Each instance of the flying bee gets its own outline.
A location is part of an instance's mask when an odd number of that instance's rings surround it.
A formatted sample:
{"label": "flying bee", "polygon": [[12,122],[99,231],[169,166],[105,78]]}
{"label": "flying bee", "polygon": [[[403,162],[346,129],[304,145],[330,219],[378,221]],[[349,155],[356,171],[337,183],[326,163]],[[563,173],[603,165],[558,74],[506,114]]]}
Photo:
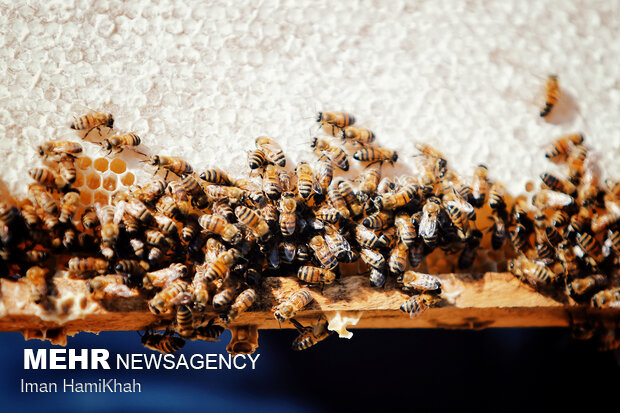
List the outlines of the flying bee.
{"label": "flying bee", "polygon": [[175,331],[182,337],[187,338],[191,337],[194,333],[194,319],[193,314],[190,308],[186,305],[182,305],[177,309],[176,316],[176,326]]}
{"label": "flying bee", "polygon": [[419,234],[428,246],[433,247],[437,242],[439,233],[438,228],[439,214],[441,211],[440,203],[439,199],[435,197],[431,197],[425,202],[423,209],[423,215],[419,225]]}
{"label": "flying bee", "polygon": [[261,168],[265,165],[267,161],[266,156],[264,151],[260,149],[256,149],[248,152],[248,164],[251,170],[253,170]]}
{"label": "flying bee", "polygon": [[578,190],[571,182],[560,179],[549,173],[544,173],[540,175],[540,177],[546,187],[554,191],[561,192],[570,195],[574,194]]}
{"label": "flying bee", "polygon": [[417,190],[418,192],[418,187],[414,185],[410,185],[400,189],[399,191],[395,193],[390,195],[386,195],[377,197],[375,203],[378,209],[383,210],[383,209],[392,210],[409,205],[416,200]]}
{"label": "flying bee", "polygon": [[327,155],[334,164],[340,169],[344,171],[349,171],[349,163],[348,158],[344,150],[339,147],[333,146],[323,139],[319,139],[315,137],[312,139],[310,147],[317,151]]}
{"label": "flying bee", "polygon": [[235,209],[235,214],[238,218],[239,222],[248,227],[256,237],[261,239],[261,241],[266,241],[271,238],[271,234],[269,226],[265,220],[260,217],[257,213],[250,209],[246,207],[242,206],[237,206]]}
{"label": "flying bee", "polygon": [[481,231],[476,229],[471,232],[471,236],[464,242],[466,242],[465,247],[462,251],[459,257],[458,264],[459,269],[463,269],[471,267],[473,264],[477,255],[477,252],[481,242],[482,236]]}
{"label": "flying bee", "polygon": [[340,180],[338,184],[338,188],[342,196],[345,200],[349,208],[355,217],[361,215],[363,211],[363,207],[356,196],[350,183],[344,180]]}
{"label": "flying bee", "polygon": [[381,253],[365,248],[361,250],[361,257],[364,262],[370,267],[380,270],[384,269],[386,264],[385,259]]}
{"label": "flying bee", "polygon": [[72,219],[76,212],[80,201],[80,196],[78,192],[72,192],[68,192],[62,197],[59,219],[59,221],[64,224],[69,223]]}
{"label": "flying bee", "polygon": [[332,253],[338,260],[342,262],[346,261],[347,255],[351,249],[350,245],[346,238],[340,233],[336,227],[328,223],[325,227],[325,231],[324,238],[327,245],[329,249]]}
{"label": "flying bee", "polygon": [[332,270],[338,266],[338,261],[336,256],[334,256],[326,242],[324,238],[320,235],[316,235],[309,241],[308,245],[314,252],[315,256],[323,268],[330,270]]}
{"label": "flying bee", "polygon": [[295,198],[293,193],[289,192],[283,194],[279,202],[278,209],[280,213],[279,218],[279,224],[281,232],[283,236],[291,236],[295,231],[296,226],[297,222],[296,216],[297,202]]}
{"label": "flying bee", "polygon": [[488,169],[484,164],[479,164],[474,170],[472,182],[472,193],[474,202],[473,205],[475,207],[480,207],[484,204],[490,185],[488,178]]}
{"label": "flying bee", "polygon": [[372,229],[385,229],[391,225],[393,220],[393,212],[389,210],[385,210],[381,211],[378,211],[375,213],[366,217],[361,223],[366,227]]}
{"label": "flying bee", "polygon": [[72,184],[76,181],[77,173],[74,161],[74,157],[67,154],[61,154],[58,159],[58,172],[61,177],[70,184]]}
{"label": "flying bee", "polygon": [[47,279],[49,275],[49,269],[35,266],[29,268],[26,272],[26,278],[29,282],[30,286],[30,296],[32,301],[38,304],[46,297],[48,292],[48,288]]}
{"label": "flying bee", "polygon": [[90,257],[85,258],[73,257],[68,262],[68,269],[71,274],[80,278],[83,278],[94,273],[104,274],[108,271],[109,265],[108,261],[100,258]]}
{"label": "flying bee", "polygon": [[73,130],[87,130],[87,136],[90,131],[96,128],[105,127],[112,129],[114,124],[114,119],[112,114],[108,114],[96,112],[77,117],[74,117],[74,119],[70,126]]}
{"label": "flying bee", "polygon": [[560,89],[557,75],[549,75],[546,81],[545,88],[545,103],[544,107],[540,111],[540,117],[545,118],[548,116],[555,105],[558,101],[561,93]]}
{"label": "flying bee", "polygon": [[277,165],[281,167],[286,167],[286,159],[284,154],[282,150],[278,147],[277,143],[270,138],[265,136],[256,138],[255,143],[257,148],[263,151],[267,159]]}
{"label": "flying bee", "polygon": [[388,260],[388,266],[390,273],[395,274],[402,274],[405,270],[407,265],[408,255],[408,248],[404,243],[399,242],[391,251]]}
{"label": "flying bee", "polygon": [[31,197],[38,206],[43,209],[46,213],[54,215],[58,215],[58,207],[54,199],[44,186],[37,183],[33,183],[28,186],[28,192]]}
{"label": "flying bee", "polygon": [[235,320],[240,314],[244,312],[252,306],[257,299],[257,295],[254,289],[248,288],[241,292],[235,299],[228,312],[224,317],[225,322],[229,323]]}
{"label": "flying bee", "polygon": [[36,182],[49,188],[59,190],[57,191],[62,191],[68,187],[69,183],[61,176],[56,174],[48,168],[33,168],[28,171],[28,173]]}
{"label": "flying bee", "polygon": [[205,275],[205,279],[210,282],[216,279],[224,279],[227,273],[237,261],[240,257],[239,251],[235,249],[232,249],[221,254],[212,262],[208,264],[207,269]]}
{"label": "flying bee", "polygon": [[111,296],[128,298],[137,296],[139,292],[131,289],[126,285],[127,279],[124,275],[114,274],[107,274],[94,277],[87,282],[87,287],[89,291],[95,299],[102,299],[107,296]]}
{"label": "flying bee", "polygon": [[532,204],[540,209],[553,208],[559,207],[560,208],[569,207],[574,205],[575,199],[571,196],[561,192],[552,191],[552,190],[543,189],[538,192],[532,199]]}
{"label": "flying bee", "polygon": [[372,249],[378,248],[379,244],[379,239],[375,233],[366,227],[358,223],[355,227],[355,236],[356,240],[360,246]]}
{"label": "flying bee", "polygon": [[180,177],[185,175],[192,174],[193,170],[192,166],[183,160],[179,158],[166,156],[154,155],[146,161],[149,165],[158,167],[156,172],[158,172],[160,168],[164,168],[166,171],[166,179],[168,172],[171,172]]}
{"label": "flying bee", "polygon": [[308,289],[302,289],[294,292],[283,302],[275,308],[274,316],[279,322],[283,322],[294,317],[296,313],[300,311],[310,304],[313,300],[311,293]]}
{"label": "flying bee", "polygon": [[217,168],[210,168],[212,169],[205,170],[200,176],[201,179],[212,184],[219,185],[228,186],[232,186],[234,180],[231,176]]}
{"label": "flying bee", "polygon": [[611,308],[609,307],[617,308],[620,304],[620,288],[610,288],[597,292],[591,299],[591,306],[597,308]]}
{"label": "flying bee", "polygon": [[508,270],[519,279],[523,279],[534,286],[541,284],[548,284],[556,282],[558,278],[557,274],[556,274],[546,266],[536,262],[531,261],[524,257],[519,258],[508,261]]}
{"label": "flying bee", "polygon": [[320,285],[332,284],[335,280],[336,274],[328,269],[310,266],[300,266],[298,272],[298,277],[300,280],[309,284],[322,284]]}
{"label": "flying bee", "polygon": [[423,292],[432,291],[436,291],[441,289],[441,281],[435,276],[428,274],[410,270],[403,273],[401,284],[402,283],[404,288],[409,289],[413,289],[417,291]]}
{"label": "flying bee", "polygon": [[135,147],[140,145],[141,141],[140,137],[134,132],[121,135],[114,135],[104,139],[101,144],[104,150],[109,150],[108,155],[112,153],[112,151],[116,151],[117,154],[122,152],[125,147]]}
{"label": "flying bee", "polygon": [[237,227],[229,223],[223,218],[213,215],[203,214],[198,221],[199,225],[207,231],[220,235],[224,241],[234,244],[238,243],[241,239],[242,235]]}
{"label": "flying bee", "polygon": [[435,297],[427,294],[421,294],[419,295],[413,295],[401,305],[400,310],[404,312],[409,314],[411,318],[417,317],[427,310],[434,303],[439,299]]}
{"label": "flying bee", "polygon": [[545,150],[545,157],[551,161],[551,162],[558,163],[565,161],[571,149],[575,145],[580,145],[584,142],[584,138],[582,134],[571,134],[569,135],[561,136],[552,142]]}
{"label": "flying bee", "polygon": [[334,167],[332,162],[328,156],[322,153],[318,160],[318,168],[317,179],[321,188],[323,193],[327,192],[328,188],[330,185],[334,175]]}
{"label": "flying bee", "polygon": [[361,162],[386,162],[395,163],[398,159],[398,155],[396,151],[391,150],[383,148],[369,146],[359,150],[353,154],[353,158]]}
{"label": "flying bee", "polygon": [[347,141],[352,142],[363,145],[369,144],[375,141],[376,137],[375,133],[368,129],[351,126],[346,126],[342,131],[342,139]]}
{"label": "flying bee", "polygon": [[584,278],[576,279],[567,285],[567,293],[572,296],[582,296],[591,293],[596,290],[601,288],[607,283],[607,279],[604,275],[598,274],[594,274]]}
{"label": "flying bee", "polygon": [[322,189],[319,182],[314,175],[312,169],[308,163],[304,162],[300,162],[296,168],[297,180],[297,188],[299,196],[306,201],[313,193],[322,194]]}
{"label": "flying bee", "polygon": [[381,179],[381,163],[374,165],[370,165],[364,170],[362,180],[360,184],[360,191],[368,195],[374,194],[377,190],[378,185]]}
{"label": "flying bee", "polygon": [[142,345],[150,350],[157,351],[163,354],[170,354],[175,352],[179,350],[185,346],[185,342],[182,338],[167,334],[149,333],[147,332],[142,336],[141,341]]}
{"label": "flying bee", "polygon": [[46,158],[50,157],[54,159],[58,159],[68,155],[69,156],[74,157],[78,154],[82,152],[83,148],[79,143],[70,141],[48,141],[42,145],[37,148],[38,152],[40,156]]}
{"label": "flying bee", "polygon": [[186,304],[191,297],[188,293],[189,284],[181,279],[177,279],[154,296],[148,303],[150,311],[154,314],[161,314],[166,312],[171,307],[175,305]]}
{"label": "flying bee", "polygon": [[603,260],[602,250],[600,245],[596,239],[587,233],[577,234],[576,240],[578,245],[581,249],[588,257],[584,257],[586,261],[591,267],[596,268],[598,264],[602,262]]}
{"label": "flying bee", "polygon": [[292,344],[292,349],[295,351],[301,351],[313,346],[330,336],[332,332],[328,330],[328,321],[321,321],[310,327],[305,327],[295,320],[291,318],[291,322],[293,323],[300,334],[294,340]]}

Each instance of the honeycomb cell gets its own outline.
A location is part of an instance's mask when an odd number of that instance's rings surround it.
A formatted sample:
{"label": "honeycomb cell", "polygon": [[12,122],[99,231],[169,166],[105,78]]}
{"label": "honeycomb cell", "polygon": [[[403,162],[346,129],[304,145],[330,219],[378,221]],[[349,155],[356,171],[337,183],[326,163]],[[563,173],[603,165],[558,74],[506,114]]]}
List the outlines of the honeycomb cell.
{"label": "honeycomb cell", "polygon": [[95,173],[90,173],[86,178],[86,185],[91,189],[98,189],[101,184],[101,178],[99,174]]}
{"label": "honeycomb cell", "polygon": [[84,205],[88,205],[92,204],[93,199],[92,194],[92,192],[87,190],[82,190],[80,194],[81,202]]}
{"label": "honeycomb cell", "polygon": [[78,157],[76,164],[79,169],[85,170],[89,168],[92,164],[92,162],[91,158],[87,157],[80,157],[79,159]]}
{"label": "honeycomb cell", "polygon": [[110,170],[115,173],[118,174],[124,173],[126,170],[126,163],[122,160],[118,158],[115,158],[110,164]]}
{"label": "honeycomb cell", "polygon": [[107,159],[103,158],[99,158],[94,161],[94,168],[99,171],[102,172],[103,172],[107,171],[109,162],[108,161]]}
{"label": "honeycomb cell", "polygon": [[94,194],[94,202],[106,205],[109,201],[109,197],[108,196],[105,192],[101,191],[96,191]]}
{"label": "honeycomb cell", "polygon": [[85,179],[84,175],[81,173],[77,173],[76,175],[76,179],[73,185],[74,185],[74,187],[78,188],[84,185]]}
{"label": "honeycomb cell", "polygon": [[116,189],[117,181],[117,177],[111,174],[104,177],[102,185],[104,189],[105,189],[109,191],[113,191]]}
{"label": "honeycomb cell", "polygon": [[121,179],[121,183],[125,186],[129,186],[133,185],[134,181],[135,181],[135,177],[131,172],[127,172]]}

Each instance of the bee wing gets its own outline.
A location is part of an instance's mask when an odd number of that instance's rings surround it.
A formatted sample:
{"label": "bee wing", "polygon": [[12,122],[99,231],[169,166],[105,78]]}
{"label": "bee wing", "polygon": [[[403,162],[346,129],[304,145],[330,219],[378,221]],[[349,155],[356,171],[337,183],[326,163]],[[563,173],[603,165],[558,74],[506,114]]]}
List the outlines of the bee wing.
{"label": "bee wing", "polygon": [[548,194],[549,206],[568,206],[574,202],[574,198],[569,195],[559,192],[553,191],[549,191]]}
{"label": "bee wing", "polygon": [[431,237],[435,234],[437,225],[437,219],[431,219],[427,216],[425,214],[420,222],[419,228],[419,232],[422,237]]}
{"label": "bee wing", "polygon": [[314,175],[312,178],[312,188],[314,192],[318,194],[322,194],[322,188],[318,180]]}
{"label": "bee wing", "polygon": [[104,294],[127,298],[132,297],[137,295],[138,293],[133,291],[127,286],[123,284],[109,283],[103,290]]}
{"label": "bee wing", "polygon": [[128,204],[124,201],[120,201],[116,206],[113,222],[118,225],[121,221],[126,209],[127,205]]}

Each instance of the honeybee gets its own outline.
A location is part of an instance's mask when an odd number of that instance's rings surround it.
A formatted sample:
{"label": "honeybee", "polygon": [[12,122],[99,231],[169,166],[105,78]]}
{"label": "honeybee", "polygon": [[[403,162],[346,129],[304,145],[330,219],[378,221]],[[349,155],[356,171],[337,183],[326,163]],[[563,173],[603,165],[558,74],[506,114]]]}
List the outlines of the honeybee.
{"label": "honeybee", "polygon": [[101,274],[105,274],[108,270],[109,266],[108,262],[105,260],[100,258],[88,257],[84,258],[74,257],[68,261],[68,268],[69,272],[76,276],[81,277],[97,272]]}
{"label": "honeybee", "polygon": [[381,163],[375,165],[369,165],[364,171],[362,180],[360,184],[360,191],[368,195],[372,195],[377,191],[377,187],[381,179]]}
{"label": "honeybee", "polygon": [[109,295],[119,297],[128,298],[137,296],[140,292],[131,289],[126,285],[127,279],[124,275],[114,274],[107,274],[94,277],[87,282],[88,289],[95,299],[102,299]]}
{"label": "honeybee", "polygon": [[265,165],[267,161],[265,153],[261,149],[257,149],[248,152],[248,163],[249,167],[253,170],[261,168]]}
{"label": "honeybee", "polygon": [[447,214],[457,231],[458,236],[461,240],[465,240],[469,238],[471,231],[469,225],[469,220],[467,216],[459,209],[453,204],[448,204],[446,210]]}
{"label": "honeybee", "polygon": [[295,230],[297,221],[296,218],[297,201],[295,199],[293,193],[288,192],[283,194],[280,200],[278,209],[280,213],[279,218],[279,223],[281,232],[283,236],[289,236],[293,234]]}
{"label": "honeybee", "polygon": [[264,171],[262,188],[266,195],[272,200],[277,200],[282,192],[282,188],[280,180],[278,171],[274,165],[267,165]]}
{"label": "honeybee", "polygon": [[257,137],[255,143],[257,148],[262,150],[268,160],[281,167],[286,167],[286,160],[285,156],[283,152],[277,145],[273,140],[268,137]]}
{"label": "honeybee", "polygon": [[612,212],[607,213],[594,216],[591,222],[591,228],[594,233],[599,233],[617,224],[620,220],[620,213]]}
{"label": "honeybee", "polygon": [[558,211],[555,211],[550,220],[551,225],[555,228],[561,228],[568,225],[570,221],[570,217],[568,213],[566,211],[560,210],[556,210]]}
{"label": "honeybee", "polygon": [[147,257],[150,266],[156,266],[160,264],[164,257],[164,253],[160,248],[156,247],[153,247],[149,249]]}
{"label": "honeybee", "polygon": [[299,195],[302,199],[307,200],[311,196],[313,192],[318,194],[322,194],[322,189],[319,182],[314,175],[312,169],[308,163],[304,162],[300,162],[296,168],[297,180],[297,190]]}
{"label": "honeybee", "polygon": [[318,168],[317,179],[321,188],[323,193],[325,193],[330,185],[333,178],[334,172],[334,168],[333,164],[327,155],[323,154],[318,158]]}
{"label": "honeybee", "polygon": [[525,226],[519,223],[518,222],[513,231],[509,231],[510,240],[512,244],[515,249],[519,251],[524,252],[529,248],[529,233]]}
{"label": "honeybee", "polygon": [[70,184],[75,182],[77,177],[77,173],[74,161],[74,157],[67,154],[61,154],[58,158],[58,171],[60,175],[64,180]]}
{"label": "honeybee", "polygon": [[114,124],[114,119],[112,114],[107,114],[96,112],[78,117],[74,117],[74,119],[70,126],[73,130],[88,130],[87,134],[95,128],[99,128],[103,126],[112,129]]}
{"label": "honeybee", "polygon": [[408,255],[410,265],[415,269],[421,263],[424,257],[424,242],[420,241],[416,241],[414,245],[409,249],[409,257]]}
{"label": "honeybee", "polygon": [[182,305],[177,309],[176,316],[176,331],[181,337],[188,338],[194,335],[194,319],[193,314],[190,308],[186,305]]}
{"label": "honeybee", "polygon": [[28,190],[29,195],[33,198],[34,202],[48,214],[57,215],[58,213],[58,207],[52,195],[48,192],[44,186],[37,183],[33,183],[29,185]]}
{"label": "honeybee", "polygon": [[164,313],[172,306],[183,304],[187,304],[191,298],[191,294],[188,293],[189,286],[188,282],[178,279],[164,288],[149,301],[148,304],[150,311],[154,314],[159,314]]}
{"label": "honeybee", "polygon": [[336,256],[337,260],[342,262],[346,261],[348,253],[351,251],[350,245],[346,238],[341,234],[335,226],[328,224],[325,227],[325,231],[324,238],[327,245],[332,254]]}
{"label": "honeybee", "polygon": [[604,183],[607,188],[608,191],[615,197],[620,199],[620,181],[615,181],[611,179],[605,179]]}
{"label": "honeybee", "polygon": [[582,134],[571,134],[569,135],[561,136],[552,142],[545,150],[545,157],[551,161],[551,162],[558,163],[565,161],[571,149],[575,145],[580,145],[584,142],[584,138]]}
{"label": "honeybee", "polygon": [[140,239],[134,238],[129,241],[131,247],[133,251],[135,256],[141,259],[145,257],[146,251],[144,242]]}
{"label": "honeybee", "polygon": [[388,261],[388,266],[390,273],[395,274],[400,274],[404,272],[406,268],[407,264],[408,256],[408,248],[404,243],[399,242],[391,251]]}
{"label": "honeybee", "polygon": [[532,199],[532,204],[540,209],[553,208],[560,207],[558,208],[573,206],[575,201],[573,197],[564,193],[550,190],[543,189],[538,192]]}
{"label": "honeybee", "polygon": [[374,229],[385,229],[391,225],[393,219],[393,215],[392,211],[388,210],[379,211],[368,216],[362,221],[362,225],[366,226],[367,228]]}
{"label": "honeybee", "polygon": [[[26,199],[22,203],[20,207],[20,211],[23,218],[28,228],[33,229],[39,224],[40,220],[37,214],[34,206],[30,200]],[[12,220],[13,213],[11,212],[12,208],[10,208],[5,202],[0,201],[0,216],[1,214],[0,220],[6,224],[5,216]]]}
{"label": "honeybee", "polygon": [[583,257],[591,267],[596,268],[598,264],[602,262],[603,260],[602,250],[600,245],[596,239],[587,233],[577,234],[576,240],[578,245],[581,249],[588,257]]}
{"label": "honeybee", "polygon": [[310,327],[305,327],[295,320],[291,318],[291,322],[293,323],[300,334],[295,339],[292,344],[292,349],[295,351],[301,351],[313,346],[327,338],[333,333],[328,330],[328,321],[321,321]]}
{"label": "honeybee", "polygon": [[314,252],[315,256],[323,268],[331,270],[337,267],[338,261],[331,251],[324,238],[320,235],[316,235],[310,241],[308,245]]}
{"label": "honeybee", "polygon": [[369,146],[357,151],[353,154],[353,158],[361,162],[386,162],[395,163],[398,159],[398,155],[396,151],[391,150],[383,148]]}
{"label": "honeybee", "polygon": [[47,187],[61,191],[67,188],[69,184],[64,178],[56,174],[48,168],[33,168],[28,171],[28,174],[38,183]]}
{"label": "honeybee", "polygon": [[385,268],[385,259],[381,253],[363,247],[360,254],[363,261],[370,267],[377,269],[381,271]]}
{"label": "honeybee", "polygon": [[250,209],[246,207],[242,206],[237,206],[235,209],[235,214],[238,218],[239,222],[248,227],[256,237],[261,239],[261,241],[266,241],[271,237],[271,233],[268,225],[266,221],[261,218],[257,213]]}
{"label": "honeybee", "polygon": [[223,317],[225,322],[229,323],[233,321],[243,312],[244,312],[253,305],[257,298],[255,290],[251,288],[248,288],[243,291],[236,297],[227,314]]}
{"label": "honeybee", "polygon": [[112,153],[112,151],[116,151],[116,153],[121,153],[126,146],[133,147],[140,145],[141,141],[140,137],[134,132],[121,135],[114,135],[104,139],[101,144],[104,149],[109,151],[108,155]]}
{"label": "honeybee", "polygon": [[225,278],[226,273],[230,270],[240,256],[239,250],[232,249],[221,254],[212,262],[208,266],[205,275],[205,279],[210,282],[216,279],[221,279]]}
{"label": "honeybee", "polygon": [[212,304],[215,310],[220,310],[231,305],[232,302],[237,289],[237,285],[228,278],[224,282],[222,286],[219,290],[213,297]]}
{"label": "honeybee", "polygon": [[489,191],[488,203],[491,208],[495,210],[505,210],[506,206],[505,199],[504,200],[505,194],[505,186],[500,183],[493,183]]}
{"label": "honeybee", "polygon": [[303,309],[313,301],[312,293],[307,289],[302,289],[293,293],[275,309],[274,316],[279,322],[283,322],[294,317],[297,313]]}
{"label": "honeybee", "polygon": [[496,250],[500,249],[503,245],[507,236],[506,226],[504,218],[498,213],[494,213],[489,217],[493,222],[493,223],[489,230],[491,233],[491,244],[493,249]]}
{"label": "honeybee", "polygon": [[614,231],[611,230],[607,233],[609,234],[607,239],[605,243],[609,249],[617,254],[620,253],[620,230],[616,230]]}
{"label": "honeybee", "polygon": [[376,137],[375,133],[368,129],[351,126],[346,126],[342,131],[342,139],[360,144],[365,145],[369,144],[375,141]]}
{"label": "honeybee", "polygon": [[70,250],[76,245],[77,237],[77,232],[75,228],[74,227],[70,227],[64,230],[62,242],[64,248],[68,250]]}
{"label": "honeybee", "polygon": [[300,266],[298,272],[298,278],[303,281],[309,284],[322,284],[320,285],[332,284],[335,280],[336,274],[328,269],[310,266]]}
{"label": "honeybee", "polygon": [[229,223],[223,218],[213,215],[203,214],[198,221],[199,225],[207,231],[215,233],[221,236],[224,241],[232,244],[236,244],[241,241],[242,235],[237,227]]}
{"label": "honeybee", "polygon": [[61,203],[60,213],[59,220],[61,223],[65,224],[71,221],[78,208],[79,203],[80,199],[79,193],[75,192],[67,192],[63,197]]}
{"label": "honeybee", "polygon": [[402,188],[397,192],[393,194],[387,195],[381,195],[376,198],[375,203],[378,209],[384,209],[391,210],[409,205],[416,200],[416,197],[418,189],[417,186],[411,185]]}
{"label": "honeybee", "polygon": [[560,91],[558,79],[557,75],[549,75],[546,82],[545,87],[545,103],[544,107],[540,110],[540,117],[545,118],[549,115],[551,111],[557,102],[560,96],[561,91]]}
{"label": "honeybee", "polygon": [[187,192],[192,198],[192,202],[196,207],[201,209],[206,207],[208,200],[206,195],[202,187],[195,178],[191,175],[186,175],[180,182],[181,188]]}
{"label": "honeybee", "polygon": [[30,296],[32,301],[38,304],[44,299],[47,295],[48,290],[47,279],[49,275],[49,269],[36,266],[33,266],[26,271],[26,278],[29,282],[30,286]]}
{"label": "honeybee", "polygon": [[544,173],[540,175],[540,177],[544,184],[550,189],[554,191],[561,192],[571,195],[575,193],[578,189],[573,184],[568,181],[562,180],[549,173]]}
{"label": "honeybee", "polygon": [[73,157],[82,152],[83,148],[79,143],[70,141],[48,141],[42,145],[37,148],[38,152],[40,156],[46,158],[51,157],[54,159],[59,159],[66,155]]}
{"label": "honeybee", "polygon": [[524,257],[519,258],[508,261],[508,270],[519,279],[523,279],[533,285],[554,283],[558,278],[554,272],[544,265],[531,261]]}
{"label": "honeybee", "polygon": [[338,188],[342,196],[345,200],[349,208],[355,217],[361,215],[363,211],[363,207],[356,196],[350,183],[344,180],[340,180],[338,184]]}
{"label": "honeybee", "polygon": [[490,185],[488,178],[488,169],[484,164],[479,164],[474,170],[472,185],[473,207],[480,207],[484,204],[486,196],[488,192]]}
{"label": "honeybee", "polygon": [[618,308],[620,305],[620,288],[610,288],[601,291],[592,296],[591,301],[591,306],[597,308],[611,308],[609,307]]}
{"label": "honeybee", "polygon": [[325,140],[314,137],[311,142],[311,148],[315,149],[315,151],[321,151],[328,156],[331,161],[340,169],[344,171],[349,171],[349,164],[347,156],[343,149],[331,145]]}
{"label": "honeybee", "polygon": [[385,230],[380,232],[378,236],[379,242],[379,246],[385,248],[392,248],[395,244],[398,238],[398,234],[397,229],[394,225]]}
{"label": "honeybee", "polygon": [[350,212],[347,206],[346,201],[338,188],[338,182],[332,182],[328,189],[327,194],[327,198],[328,202],[331,206],[337,210],[340,216],[346,219],[350,218]]}
{"label": "honeybee", "polygon": [[381,270],[378,270],[374,268],[370,268],[370,273],[369,278],[370,286],[378,288],[380,288],[384,286],[386,279],[385,271]]}
{"label": "honeybee", "polygon": [[482,237],[482,233],[478,229],[471,231],[471,235],[465,242],[465,247],[462,251],[459,257],[458,264],[459,269],[463,269],[471,267],[473,264],[477,255],[477,252],[481,242]]}
{"label": "honeybee", "polygon": [[439,198],[431,197],[426,202],[423,208],[423,214],[419,226],[419,234],[428,246],[432,247],[437,243],[438,237],[438,217],[441,210]]}
{"label": "honeybee", "polygon": [[87,229],[92,229],[98,226],[99,224],[99,220],[97,216],[97,214],[94,208],[90,207],[87,207],[81,217],[81,222],[84,228]]}
{"label": "honeybee", "polygon": [[158,180],[154,180],[149,182],[149,183],[142,187],[137,186],[132,188],[131,195],[140,201],[146,204],[152,204],[157,202],[164,194],[167,187],[166,181]]}
{"label": "honeybee", "polygon": [[146,332],[142,337],[141,342],[143,346],[154,351],[157,351],[163,354],[168,354],[173,353],[179,350],[185,346],[185,342],[182,338],[167,334],[150,333]]}
{"label": "honeybee", "polygon": [[441,290],[441,281],[436,277],[432,275],[414,271],[410,270],[403,273],[401,282],[404,288],[408,289],[412,289],[423,292]]}
{"label": "honeybee", "polygon": [[413,295],[401,305],[400,310],[404,312],[409,314],[411,318],[417,317],[427,310],[434,303],[438,300],[436,297],[426,294],[421,294],[419,295]]}
{"label": "honeybee", "polygon": [[192,174],[193,170],[192,166],[183,160],[179,158],[166,156],[154,155],[147,160],[148,164],[152,165],[157,167],[158,172],[160,168],[164,168],[166,171],[166,179],[168,172],[171,172],[180,177],[185,175]]}
{"label": "honeybee", "polygon": [[211,168],[201,173],[200,178],[205,181],[216,185],[231,186],[233,185],[234,180],[231,176],[217,168]]}
{"label": "honeybee", "polygon": [[357,241],[360,246],[369,248],[374,249],[379,246],[379,239],[374,232],[369,229],[361,224],[357,224],[355,227],[355,237]]}
{"label": "honeybee", "polygon": [[149,268],[149,264],[144,261],[132,260],[128,259],[118,260],[115,270],[117,274],[123,274],[128,276],[128,280],[131,281],[131,284],[136,284],[142,281],[145,275]]}
{"label": "honeybee", "polygon": [[580,178],[584,175],[585,169],[584,167],[588,152],[587,146],[583,145],[576,145],[574,149],[571,152],[568,158],[569,175],[569,179],[571,183],[576,184],[579,182]]}
{"label": "honeybee", "polygon": [[355,118],[353,115],[343,112],[318,112],[317,117],[317,122],[321,124],[326,123],[337,127],[342,129],[355,123]]}
{"label": "honeybee", "polygon": [[567,293],[572,296],[583,296],[603,287],[606,283],[607,279],[604,275],[598,274],[594,274],[584,278],[576,279],[567,285]]}

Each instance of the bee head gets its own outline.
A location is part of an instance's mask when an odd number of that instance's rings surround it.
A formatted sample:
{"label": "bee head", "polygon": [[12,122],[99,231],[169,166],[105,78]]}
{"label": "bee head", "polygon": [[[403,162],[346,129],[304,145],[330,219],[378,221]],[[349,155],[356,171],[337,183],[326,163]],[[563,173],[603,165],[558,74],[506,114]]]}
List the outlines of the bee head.
{"label": "bee head", "polygon": [[101,146],[106,150],[110,150],[112,149],[112,145],[109,139],[107,138],[102,141]]}
{"label": "bee head", "polygon": [[112,127],[113,129],[114,119],[112,114],[108,114],[108,116],[109,118],[107,123],[106,124],[107,127],[111,129]]}
{"label": "bee head", "polygon": [[40,156],[44,156],[45,154],[44,148],[42,146],[38,146],[37,149]]}
{"label": "bee head", "polygon": [[317,120],[315,121],[320,122],[321,122],[323,118],[323,114],[322,112],[318,112],[317,116]]}
{"label": "bee head", "polygon": [[317,144],[318,138],[314,137],[313,137],[311,141],[310,146],[311,148],[315,148]]}

